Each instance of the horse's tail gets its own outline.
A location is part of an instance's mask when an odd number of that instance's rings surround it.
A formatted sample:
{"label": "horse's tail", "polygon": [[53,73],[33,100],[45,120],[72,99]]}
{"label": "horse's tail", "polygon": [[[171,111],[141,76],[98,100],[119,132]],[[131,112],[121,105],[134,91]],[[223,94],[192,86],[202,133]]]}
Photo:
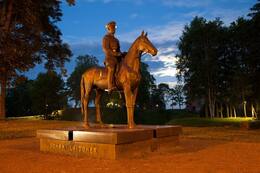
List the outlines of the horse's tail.
{"label": "horse's tail", "polygon": [[85,109],[84,107],[85,103],[84,105],[85,100],[85,96],[86,92],[85,87],[84,77],[82,76],[80,85],[81,93],[81,112],[83,116],[84,114],[84,109]]}

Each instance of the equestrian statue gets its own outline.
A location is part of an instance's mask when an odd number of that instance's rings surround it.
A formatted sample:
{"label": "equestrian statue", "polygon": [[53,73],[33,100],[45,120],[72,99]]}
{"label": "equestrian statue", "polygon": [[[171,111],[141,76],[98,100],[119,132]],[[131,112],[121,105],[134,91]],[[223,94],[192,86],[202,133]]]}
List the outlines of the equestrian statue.
{"label": "equestrian statue", "polygon": [[154,56],[157,54],[157,50],[147,37],[147,33],[142,32],[140,36],[135,40],[129,49],[127,53],[122,53],[120,50],[120,45],[118,39],[114,36],[116,28],[116,24],[113,20],[106,25],[107,33],[103,39],[103,50],[105,54],[105,67],[93,67],[84,72],[81,79],[81,109],[83,117],[84,125],[87,129],[89,127],[88,118],[88,105],[91,91],[95,90],[96,94],[95,98],[96,116],[96,121],[101,124],[103,124],[101,119],[100,104],[100,99],[103,91],[108,91],[109,93],[116,90],[121,91],[124,93],[127,111],[128,128],[135,128],[134,117],[134,111],[136,99],[137,96],[139,83],[141,78],[140,67],[141,56],[146,53],[150,54]]}

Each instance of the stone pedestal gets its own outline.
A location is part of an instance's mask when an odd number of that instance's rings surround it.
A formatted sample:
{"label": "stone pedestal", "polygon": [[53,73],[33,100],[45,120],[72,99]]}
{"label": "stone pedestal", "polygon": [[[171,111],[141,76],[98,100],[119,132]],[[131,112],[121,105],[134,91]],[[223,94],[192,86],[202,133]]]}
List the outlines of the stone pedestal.
{"label": "stone pedestal", "polygon": [[139,125],[133,129],[129,129],[124,125],[106,125],[103,127],[93,127],[89,129],[79,128],[58,129],[52,130],[37,130],[37,137],[40,138],[40,150],[46,152],[64,154],[76,156],[85,156],[93,158],[108,159],[134,158],[138,157],[142,157],[147,154],[151,152],[157,151],[163,149],[164,151],[167,147],[176,145],[179,140],[179,135],[181,134],[182,130],[180,126],[165,126]]}

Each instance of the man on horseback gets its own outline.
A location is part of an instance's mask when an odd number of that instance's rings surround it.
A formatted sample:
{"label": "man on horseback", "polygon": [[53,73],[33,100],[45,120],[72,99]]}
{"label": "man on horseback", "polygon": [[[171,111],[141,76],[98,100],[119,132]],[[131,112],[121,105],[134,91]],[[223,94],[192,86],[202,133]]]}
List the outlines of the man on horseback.
{"label": "man on horseback", "polygon": [[116,22],[112,21],[106,25],[107,33],[103,38],[102,46],[105,54],[105,59],[104,63],[106,67],[108,70],[108,92],[110,92],[116,89],[115,85],[114,84],[114,76],[117,64],[118,64],[121,59],[123,55],[123,54],[120,50],[120,44],[118,39],[114,36],[116,29]]}

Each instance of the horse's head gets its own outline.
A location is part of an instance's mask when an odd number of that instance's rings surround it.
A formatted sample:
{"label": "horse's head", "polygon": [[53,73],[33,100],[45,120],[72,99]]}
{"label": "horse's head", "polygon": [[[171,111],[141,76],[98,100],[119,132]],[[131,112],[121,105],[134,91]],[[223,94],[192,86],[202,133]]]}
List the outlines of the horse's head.
{"label": "horse's head", "polygon": [[148,38],[147,35],[147,33],[143,33],[145,32],[143,30],[140,36],[139,36],[137,40],[138,42],[138,50],[142,52],[143,53],[148,53],[154,56],[156,55],[158,51],[151,42]]}

